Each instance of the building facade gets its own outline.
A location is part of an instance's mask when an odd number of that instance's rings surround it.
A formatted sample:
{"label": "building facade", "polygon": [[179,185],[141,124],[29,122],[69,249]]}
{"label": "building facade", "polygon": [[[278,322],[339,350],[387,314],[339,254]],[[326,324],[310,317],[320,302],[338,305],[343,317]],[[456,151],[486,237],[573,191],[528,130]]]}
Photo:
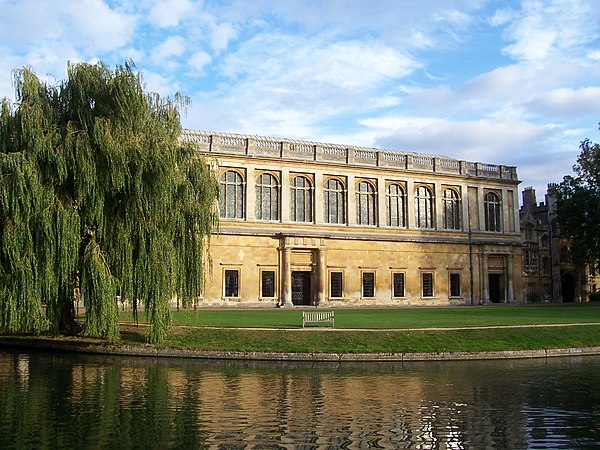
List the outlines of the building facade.
{"label": "building facade", "polygon": [[554,194],[557,185],[549,183],[544,202],[537,203],[535,190],[531,187],[525,188],[522,193],[522,206],[520,210],[520,218],[523,246],[523,259],[524,297],[529,302],[587,302],[589,293],[596,292],[599,279],[596,271],[589,268],[575,265],[571,257],[571,241],[561,234],[556,222],[556,198]]}
{"label": "building facade", "polygon": [[365,305],[443,305],[522,301],[522,256],[516,168],[456,160],[440,156],[263,137],[184,130],[183,139],[194,144],[198,151],[214,166],[221,185],[219,231],[212,237],[210,249],[212,265],[202,296],[202,305],[324,306]]}

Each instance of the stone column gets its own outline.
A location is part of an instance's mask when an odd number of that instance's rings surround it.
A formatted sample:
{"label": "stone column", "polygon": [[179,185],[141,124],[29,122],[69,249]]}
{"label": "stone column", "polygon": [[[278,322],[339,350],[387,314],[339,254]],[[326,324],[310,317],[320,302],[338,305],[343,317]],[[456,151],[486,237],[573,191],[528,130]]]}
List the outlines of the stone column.
{"label": "stone column", "polygon": [[409,229],[416,229],[415,203],[414,180],[408,180],[406,187],[406,196],[407,216],[408,214],[407,221],[407,225]]}
{"label": "stone column", "polygon": [[286,223],[290,223],[290,176],[289,169],[283,168],[281,172],[281,192],[280,196],[281,200],[280,208],[281,216],[281,222]]}
{"label": "stone column", "polygon": [[377,199],[376,197],[377,205],[377,209],[376,213],[377,217],[377,221],[376,224],[378,228],[386,227],[387,225],[386,190],[386,185],[384,176],[379,176],[377,180]]}
{"label": "stone column", "polygon": [[316,305],[319,306],[325,301],[326,297],[326,276],[325,251],[323,248],[319,248],[316,253],[317,253],[317,292]]}
{"label": "stone column", "polygon": [[256,199],[255,190],[256,182],[255,177],[256,175],[254,167],[248,167],[246,173],[247,178],[246,183],[246,212],[245,210],[247,220],[254,220],[256,217]]}
{"label": "stone column", "polygon": [[347,175],[346,198],[346,209],[347,219],[346,224],[352,226],[357,224],[356,209],[356,188],[355,183],[356,183],[354,175]]}
{"label": "stone column", "polygon": [[282,276],[281,274],[282,282],[282,307],[289,306],[293,305],[292,301],[291,278],[291,249],[285,245],[285,242],[283,242],[282,255]]}
{"label": "stone column", "polygon": [[440,182],[436,182],[434,188],[434,209],[435,207],[434,214],[434,225],[433,223],[435,229],[443,229],[443,190]]}
{"label": "stone column", "polygon": [[482,276],[483,298],[483,302],[485,303],[490,301],[489,290],[489,285],[488,262],[488,255],[482,252],[481,256],[482,260]]}
{"label": "stone column", "polygon": [[513,255],[506,255],[507,273],[507,300],[509,303],[514,301],[515,297],[514,298],[513,277]]}
{"label": "stone column", "polygon": [[323,172],[319,170],[315,172],[314,179],[313,204],[313,222],[319,225],[324,223],[323,211],[324,205],[324,187]]}

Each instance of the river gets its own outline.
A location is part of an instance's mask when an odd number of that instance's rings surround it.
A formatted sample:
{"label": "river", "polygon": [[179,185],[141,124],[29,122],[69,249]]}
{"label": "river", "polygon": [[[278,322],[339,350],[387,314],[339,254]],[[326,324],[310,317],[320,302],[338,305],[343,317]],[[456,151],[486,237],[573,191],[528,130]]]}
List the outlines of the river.
{"label": "river", "polygon": [[0,449],[210,448],[219,449],[314,449],[381,448],[457,449],[596,448],[600,446],[600,357],[592,356],[526,360],[342,364],[336,363],[298,363],[215,361],[157,358],[138,358],[0,350]]}

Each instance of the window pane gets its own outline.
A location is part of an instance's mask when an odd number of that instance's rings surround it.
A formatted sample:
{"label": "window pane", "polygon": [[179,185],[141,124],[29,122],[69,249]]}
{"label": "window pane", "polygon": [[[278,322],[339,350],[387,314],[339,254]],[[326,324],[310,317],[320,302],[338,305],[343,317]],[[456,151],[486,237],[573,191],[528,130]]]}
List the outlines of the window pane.
{"label": "window pane", "polygon": [[225,270],[224,297],[239,297],[239,270]]}
{"label": "window pane", "polygon": [[324,203],[323,207],[324,215],[324,221],[327,223],[345,223],[345,196],[343,184],[339,180],[331,179],[325,182],[324,187]]}
{"label": "window pane", "polygon": [[331,298],[339,298],[343,296],[343,276],[342,272],[330,272],[330,281],[331,285],[330,288]]}
{"label": "window pane", "polygon": [[375,277],[375,273],[371,272],[363,272],[362,277],[362,297],[374,297]]}
{"label": "window pane", "polygon": [[405,296],[404,289],[404,273],[394,273],[393,276],[393,297],[403,297]]}
{"label": "window pane", "polygon": [[415,201],[417,218],[416,222],[418,227],[423,228],[433,228],[433,200],[430,189],[424,186],[422,186],[417,188]]}
{"label": "window pane", "polygon": [[422,276],[422,291],[423,297],[433,297],[433,274],[431,273],[423,273]]}
{"label": "window pane", "polygon": [[261,293],[262,297],[269,298],[275,298],[275,271],[268,271],[266,270],[261,272]]}
{"label": "window pane", "polygon": [[452,273],[454,274],[450,274],[450,296],[453,297],[458,297],[461,295],[460,274]]}

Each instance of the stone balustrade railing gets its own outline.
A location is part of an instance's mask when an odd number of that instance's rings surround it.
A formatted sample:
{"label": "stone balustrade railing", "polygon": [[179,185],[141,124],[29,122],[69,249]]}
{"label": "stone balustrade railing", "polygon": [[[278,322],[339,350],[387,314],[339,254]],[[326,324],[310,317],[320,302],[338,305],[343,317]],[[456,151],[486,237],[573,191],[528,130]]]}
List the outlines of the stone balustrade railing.
{"label": "stone balustrade railing", "polygon": [[442,156],[429,155],[420,153],[394,151],[363,147],[319,143],[315,142],[224,133],[217,133],[184,129],[182,140],[193,143],[199,150],[211,153],[231,154],[313,161],[342,163],[363,166],[401,169],[446,174],[456,174],[497,179],[518,180],[516,167],[464,161]]}

